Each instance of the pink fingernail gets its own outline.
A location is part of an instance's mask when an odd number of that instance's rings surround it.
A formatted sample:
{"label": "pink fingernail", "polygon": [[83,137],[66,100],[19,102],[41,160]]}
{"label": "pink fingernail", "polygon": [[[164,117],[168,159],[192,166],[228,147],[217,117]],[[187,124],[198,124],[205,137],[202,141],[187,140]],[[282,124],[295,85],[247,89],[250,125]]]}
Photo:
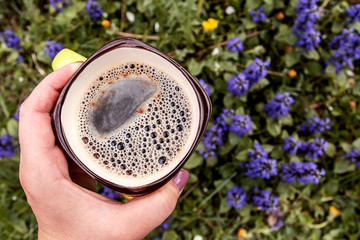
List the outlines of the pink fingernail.
{"label": "pink fingernail", "polygon": [[173,179],[174,180],[172,180],[177,187],[180,193],[182,191],[189,178],[189,174],[187,170],[181,169]]}

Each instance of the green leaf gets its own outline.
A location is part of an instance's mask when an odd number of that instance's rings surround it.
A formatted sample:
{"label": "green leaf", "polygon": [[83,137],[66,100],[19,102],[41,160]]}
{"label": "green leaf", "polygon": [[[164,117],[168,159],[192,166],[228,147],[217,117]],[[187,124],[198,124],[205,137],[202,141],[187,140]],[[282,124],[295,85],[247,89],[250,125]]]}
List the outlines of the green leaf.
{"label": "green leaf", "polygon": [[281,131],[281,127],[278,123],[278,122],[271,120],[267,120],[267,130],[271,136],[276,137],[280,135]]}
{"label": "green leaf", "polygon": [[295,44],[297,40],[296,36],[292,33],[292,28],[290,27],[286,24],[281,24],[279,28],[279,29],[278,33],[274,36],[274,39],[278,41],[288,43],[289,45],[293,45]]}
{"label": "green leaf", "polygon": [[240,161],[246,161],[248,159],[248,155],[249,151],[248,150],[244,150],[240,152],[239,152],[236,156],[235,158]]}
{"label": "green leaf", "polygon": [[332,22],[331,31],[334,33],[339,33],[343,30],[344,26],[344,21],[342,20],[337,20]]}
{"label": "green leaf", "polygon": [[219,211],[220,213],[224,213],[228,212],[231,208],[232,207],[228,205],[227,202],[227,198],[223,198],[220,203],[220,207]]}
{"label": "green leaf", "polygon": [[300,61],[300,56],[301,56],[299,52],[293,50],[293,51],[290,52],[285,54],[285,62],[286,66],[290,68],[291,67],[296,64]]}
{"label": "green leaf", "polygon": [[356,139],[352,144],[352,145],[360,150],[360,137]]}
{"label": "green leaf", "polygon": [[340,160],[335,162],[334,171],[335,173],[342,174],[348,172],[354,171],[355,169],[355,165],[350,163],[348,160],[342,159]]}
{"label": "green leaf", "polygon": [[247,11],[249,12],[255,9],[261,5],[262,3],[262,1],[260,0],[246,0],[245,6]]}
{"label": "green leaf", "polygon": [[0,104],[2,112],[5,114],[6,118],[9,118],[10,117],[10,113],[9,112],[6,104],[4,99],[2,95],[2,93],[0,93]]}
{"label": "green leaf", "polygon": [[12,118],[13,119],[10,119],[7,123],[7,131],[9,135],[13,136],[17,136],[18,134],[18,121]]}
{"label": "green leaf", "polygon": [[184,166],[184,168],[189,170],[192,169],[193,169],[202,165],[204,160],[203,157],[196,153],[193,153],[193,154]]}
{"label": "green leaf", "polygon": [[240,140],[240,138],[236,133],[232,132],[230,132],[228,136],[229,142],[231,146],[234,146],[238,144]]}
{"label": "green leaf", "polygon": [[335,157],[334,156],[336,152],[336,147],[333,143],[329,143],[328,146],[327,150],[326,152],[327,156],[331,157]]}
{"label": "green leaf", "polygon": [[235,102],[236,98],[233,94],[229,93],[227,93],[223,99],[223,104],[224,102],[225,107],[229,109],[232,108],[233,103]]}
{"label": "green leaf", "polygon": [[319,53],[315,50],[310,50],[312,51],[307,51],[304,55],[307,59],[318,60],[320,59],[320,57]]}
{"label": "green leaf", "polygon": [[348,153],[352,150],[353,147],[349,144],[345,142],[341,142],[343,143],[340,143],[340,145],[345,152]]}
{"label": "green leaf", "polygon": [[253,84],[255,85],[251,88],[255,91],[259,91],[263,89],[270,84],[270,81],[266,78],[262,78],[264,79],[261,79],[259,83]]}
{"label": "green leaf", "polygon": [[280,117],[279,120],[280,121],[282,125],[287,126],[293,126],[293,119],[291,114],[289,114],[283,117]]}
{"label": "green leaf", "polygon": [[168,230],[164,232],[162,239],[167,240],[169,239],[174,240],[178,240],[179,238],[179,237],[175,231],[173,230]]}
{"label": "green leaf", "polygon": [[320,63],[318,62],[313,61],[309,61],[304,64],[305,69],[305,73],[312,76],[321,76],[322,74],[322,67]]}
{"label": "green leaf", "polygon": [[193,58],[191,58],[188,64],[188,69],[190,73],[194,76],[195,76],[199,75],[202,71],[204,66],[205,66],[205,62],[204,61],[200,62],[195,62],[197,61]]}

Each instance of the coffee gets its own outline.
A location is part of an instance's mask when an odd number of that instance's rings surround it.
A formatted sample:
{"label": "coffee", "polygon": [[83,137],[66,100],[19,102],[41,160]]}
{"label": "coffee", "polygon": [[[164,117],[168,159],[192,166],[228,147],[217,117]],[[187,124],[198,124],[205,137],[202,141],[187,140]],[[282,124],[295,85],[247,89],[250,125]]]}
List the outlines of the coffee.
{"label": "coffee", "polygon": [[185,163],[198,144],[205,130],[210,114],[210,102],[206,94],[197,82],[189,73],[173,60],[156,49],[139,41],[131,39],[117,39],[101,48],[86,61],[73,76],[62,92],[54,112],[54,121],[57,138],[66,153],[86,172],[105,185],[122,193],[133,195],[143,195],[155,190],[170,180]]}
{"label": "coffee", "polygon": [[127,179],[144,185],[158,173],[181,161],[181,153],[190,134],[193,110],[185,89],[181,86],[165,72],[147,64],[139,62],[129,62],[110,69],[99,76],[92,82],[86,91],[79,107],[79,122],[78,126],[79,138],[83,140],[83,145],[91,160],[97,163],[102,172],[107,172],[118,175],[119,180]]}

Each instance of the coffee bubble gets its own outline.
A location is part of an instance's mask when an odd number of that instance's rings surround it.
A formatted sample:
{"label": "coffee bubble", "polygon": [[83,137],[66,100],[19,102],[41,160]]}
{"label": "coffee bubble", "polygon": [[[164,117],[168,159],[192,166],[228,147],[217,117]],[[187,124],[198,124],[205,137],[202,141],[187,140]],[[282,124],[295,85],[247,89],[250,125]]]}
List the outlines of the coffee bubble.
{"label": "coffee bubble", "polygon": [[86,91],[80,104],[79,109],[78,133],[84,148],[92,159],[100,167],[106,171],[114,173],[123,178],[142,179],[162,171],[172,163],[181,160],[179,156],[190,134],[192,126],[192,106],[185,89],[180,85],[168,74],[148,64],[137,62],[128,62],[112,68],[95,78]]}

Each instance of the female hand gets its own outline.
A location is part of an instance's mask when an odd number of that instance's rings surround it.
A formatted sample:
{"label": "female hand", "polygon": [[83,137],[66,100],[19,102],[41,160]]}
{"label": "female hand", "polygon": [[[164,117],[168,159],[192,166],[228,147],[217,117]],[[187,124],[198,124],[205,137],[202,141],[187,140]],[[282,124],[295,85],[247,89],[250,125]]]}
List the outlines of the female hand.
{"label": "female hand", "polygon": [[55,138],[52,128],[50,115],[62,89],[81,63],[73,63],[51,73],[36,87],[28,98],[21,106],[20,112],[19,137],[21,150],[19,175],[21,184],[27,196],[27,200],[37,219],[39,230],[38,235],[40,239],[87,239],[142,239],[165,220],[171,213],[175,207],[178,198],[188,179],[189,175],[187,171],[181,170],[168,184],[156,191],[144,197],[134,199],[128,203],[123,204],[94,192],[94,181],[78,168],[72,164],[70,168],[63,152],[55,143]]}

